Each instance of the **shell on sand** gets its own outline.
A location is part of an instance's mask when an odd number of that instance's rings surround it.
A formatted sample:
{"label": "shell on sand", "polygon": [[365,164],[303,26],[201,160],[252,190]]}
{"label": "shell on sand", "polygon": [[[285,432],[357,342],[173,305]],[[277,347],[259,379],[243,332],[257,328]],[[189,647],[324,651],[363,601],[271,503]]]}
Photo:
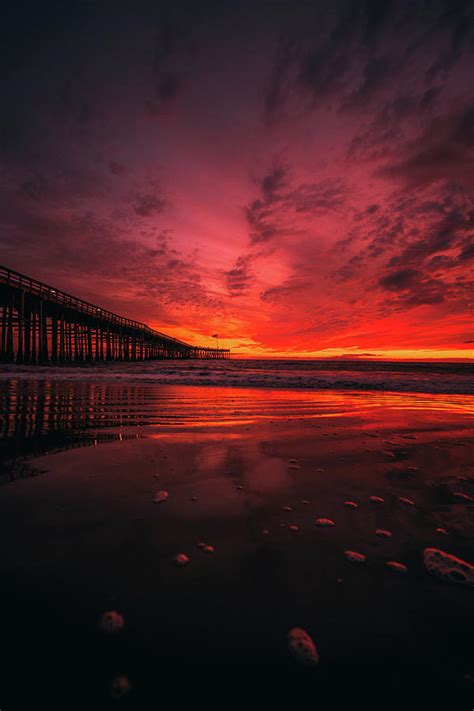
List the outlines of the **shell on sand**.
{"label": "shell on sand", "polygon": [[100,622],[100,627],[102,631],[108,634],[113,634],[118,632],[122,630],[124,626],[124,617],[118,612],[114,610],[110,610],[103,613]]}
{"label": "shell on sand", "polygon": [[358,563],[364,563],[366,560],[366,556],[357,552],[349,550],[346,550],[344,553],[345,557],[351,562]]}
{"label": "shell on sand", "polygon": [[156,493],[153,500],[154,503],[161,503],[167,501],[169,495],[167,491],[161,490]]}
{"label": "shell on sand", "polygon": [[388,530],[384,529],[376,529],[375,533],[376,533],[377,536],[385,538],[389,538],[392,537],[392,532]]}
{"label": "shell on sand", "polygon": [[181,554],[177,554],[174,558],[174,561],[177,566],[182,567],[188,564],[190,561],[189,557],[183,553],[179,553]]}
{"label": "shell on sand", "polygon": [[300,628],[292,628],[288,634],[288,648],[295,660],[304,666],[313,667],[317,665],[319,661],[319,655],[315,643],[307,632]]}
{"label": "shell on sand", "polygon": [[318,527],[331,527],[335,525],[334,521],[330,519],[326,518],[317,518],[315,522]]}
{"label": "shell on sand", "polygon": [[453,555],[435,548],[425,548],[423,555],[424,563],[426,571],[438,578],[449,582],[453,582],[470,586],[474,586],[474,566],[471,564]]}
{"label": "shell on sand", "polygon": [[388,561],[386,564],[388,568],[390,568],[392,571],[404,574],[408,572],[408,570],[407,566],[399,562],[395,561]]}

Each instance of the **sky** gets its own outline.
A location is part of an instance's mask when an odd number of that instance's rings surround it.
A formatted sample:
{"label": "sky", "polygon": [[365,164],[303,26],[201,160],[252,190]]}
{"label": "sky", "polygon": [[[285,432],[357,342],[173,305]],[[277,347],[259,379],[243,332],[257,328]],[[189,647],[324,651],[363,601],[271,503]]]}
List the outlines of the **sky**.
{"label": "sky", "polygon": [[0,263],[194,344],[215,345],[212,334],[235,355],[305,357],[474,358],[473,298],[474,218],[474,0],[314,0],[122,2],[28,3],[21,0],[5,11],[0,32],[4,54],[0,71],[3,105],[0,114]]}

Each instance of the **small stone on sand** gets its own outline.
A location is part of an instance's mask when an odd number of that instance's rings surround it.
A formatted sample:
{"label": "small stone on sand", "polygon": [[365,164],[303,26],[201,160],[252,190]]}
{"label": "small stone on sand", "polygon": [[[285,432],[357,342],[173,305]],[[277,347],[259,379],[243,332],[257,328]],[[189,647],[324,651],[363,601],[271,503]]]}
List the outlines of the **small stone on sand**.
{"label": "small stone on sand", "polygon": [[386,564],[387,567],[393,571],[396,572],[404,574],[408,572],[408,570],[407,566],[403,564],[396,561],[388,561]]}
{"label": "small stone on sand", "polygon": [[462,492],[453,492],[452,497],[456,500],[460,502],[470,503],[474,502],[474,498],[469,495]]}
{"label": "small stone on sand", "polygon": [[330,519],[326,518],[320,518],[315,520],[315,522],[318,527],[331,527],[335,525],[334,521]]}
{"label": "small stone on sand", "polygon": [[124,626],[124,619],[122,615],[118,612],[114,610],[110,610],[103,613],[100,622],[100,629],[107,634],[114,634],[122,630]]}
{"label": "small stone on sand", "polygon": [[317,665],[319,661],[319,655],[315,643],[306,631],[300,628],[292,628],[288,634],[288,647],[291,654],[298,663],[308,667],[313,667]]}
{"label": "small stone on sand", "polygon": [[167,501],[169,497],[169,495],[167,491],[158,491],[155,495],[154,500],[153,498],[153,503],[161,503]]}
{"label": "small stone on sand", "polygon": [[364,563],[366,560],[366,556],[357,552],[349,550],[346,550],[344,553],[345,557],[351,562],[358,563]]}
{"label": "small stone on sand", "polygon": [[180,553],[174,557],[174,561],[177,566],[182,567],[187,565],[190,561],[189,557],[183,553]]}

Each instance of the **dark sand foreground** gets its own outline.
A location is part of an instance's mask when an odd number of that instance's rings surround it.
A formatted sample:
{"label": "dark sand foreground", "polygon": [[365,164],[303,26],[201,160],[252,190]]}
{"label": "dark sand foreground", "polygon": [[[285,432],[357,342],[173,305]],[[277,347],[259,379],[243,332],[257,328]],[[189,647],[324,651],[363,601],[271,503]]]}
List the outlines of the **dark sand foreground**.
{"label": "dark sand foreground", "polygon": [[[474,495],[473,405],[464,396],[287,392],[143,386],[143,390],[123,397],[123,385],[113,385],[100,411],[97,403],[83,407],[83,430],[78,415],[79,391],[73,409],[79,420],[67,434],[65,421],[35,429],[35,413],[30,412],[21,426],[3,428],[8,465],[4,462],[4,480],[22,474],[0,488],[0,625],[2,641],[1,709],[45,708],[81,702],[83,708],[106,708],[111,703],[110,684],[118,674],[128,677],[132,690],[118,706],[154,708],[183,684],[203,689],[223,676],[235,693],[249,685],[311,684],[316,694],[348,692],[354,703],[381,689],[387,702],[394,694],[422,692],[425,698],[448,694],[452,708],[463,708],[474,695],[474,589],[432,579],[423,569],[422,551],[432,545],[474,563],[474,505],[457,501],[454,491]],[[289,656],[286,634],[295,625],[306,629],[317,645],[322,660],[315,670],[302,668]],[[34,435],[34,451],[41,451],[42,437],[51,451],[88,433],[88,446],[22,460],[18,446],[18,431],[25,446]],[[125,616],[123,631],[107,636],[98,627],[102,612],[113,609]],[[368,556],[365,565],[352,564],[343,557],[347,548]],[[391,571],[385,564],[392,559],[409,566],[406,575]],[[170,497],[162,504],[152,503],[156,490],[166,490]],[[172,561],[181,552],[190,557],[189,565],[181,568]],[[314,521],[321,517],[333,519],[335,527],[319,528]],[[374,533],[380,527],[394,534],[385,540]],[[215,553],[206,555],[197,543],[213,545]],[[123,428],[109,426],[118,414]],[[346,500],[357,502],[357,510],[343,506]],[[368,501],[373,494],[384,499],[383,504]],[[399,497],[409,497],[416,506],[400,502]],[[134,401],[133,417],[125,404]],[[10,446],[16,441],[15,460]]]}

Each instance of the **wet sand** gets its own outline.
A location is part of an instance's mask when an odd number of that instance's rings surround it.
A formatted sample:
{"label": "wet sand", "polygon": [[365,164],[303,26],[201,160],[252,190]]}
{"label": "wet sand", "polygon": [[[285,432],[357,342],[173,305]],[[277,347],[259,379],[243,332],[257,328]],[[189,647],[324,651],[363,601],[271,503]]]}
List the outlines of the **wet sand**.
{"label": "wet sand", "polygon": [[[347,693],[355,701],[365,698],[367,688],[388,698],[421,690],[426,699],[447,693],[455,709],[474,696],[473,589],[436,580],[424,572],[422,550],[431,545],[474,563],[474,505],[456,500],[454,491],[474,495],[473,408],[469,398],[461,396],[287,391],[143,386],[141,399],[113,388],[100,412],[96,403],[82,409],[90,417],[87,427],[76,422],[73,435],[88,433],[90,446],[29,458],[21,471],[37,476],[15,480],[0,487],[0,620],[3,644],[1,706],[7,709],[30,707],[31,699],[53,706],[77,700],[101,709],[110,705],[110,682],[118,675],[126,675],[133,689],[119,704],[133,708],[162,700],[165,688],[188,680],[199,689],[222,675],[236,692],[250,685],[312,684],[319,694]],[[289,655],[286,634],[294,626],[302,627],[313,637],[322,659],[316,669],[301,668]],[[105,636],[97,624],[104,610],[118,610],[125,618],[125,628],[115,635]],[[368,557],[363,565],[351,564],[343,555],[348,548]],[[409,567],[405,575],[391,571],[385,564],[392,559]],[[191,559],[186,567],[177,567],[172,559],[181,552]],[[168,500],[158,504],[152,502],[157,490],[168,491]],[[334,527],[317,527],[317,518],[333,519]],[[51,427],[36,433],[36,443],[51,434]],[[201,541],[215,548],[209,556],[198,546]],[[377,537],[376,529],[389,529],[392,538]],[[136,403],[133,416],[124,404],[127,399]],[[120,425],[112,420],[120,400]],[[355,510],[343,505],[348,499],[359,504]],[[370,495],[384,498],[380,504],[369,501]],[[414,506],[399,501],[401,496],[414,501]],[[66,417],[56,435],[62,438]]]}

